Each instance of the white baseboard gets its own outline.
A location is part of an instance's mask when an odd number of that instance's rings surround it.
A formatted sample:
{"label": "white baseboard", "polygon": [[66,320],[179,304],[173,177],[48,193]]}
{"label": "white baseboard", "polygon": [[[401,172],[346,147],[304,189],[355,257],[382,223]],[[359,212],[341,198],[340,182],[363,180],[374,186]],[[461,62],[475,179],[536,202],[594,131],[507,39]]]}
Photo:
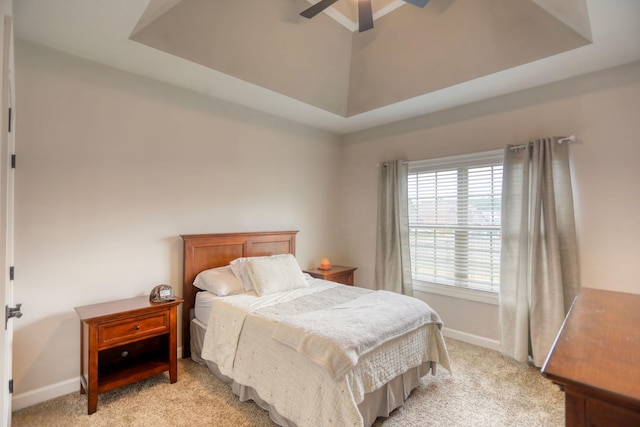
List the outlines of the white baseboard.
{"label": "white baseboard", "polygon": [[67,380],[30,391],[18,394],[14,394],[12,397],[12,411],[18,410],[67,394],[74,392],[80,392],[80,376]]}
{"label": "white baseboard", "polygon": [[[60,382],[19,394],[14,394],[12,397],[12,411],[16,411],[63,395],[75,392],[80,392],[80,376]],[[178,347],[178,358],[182,358],[182,347]]]}
{"label": "white baseboard", "polygon": [[500,350],[500,342],[496,340],[491,339],[451,329],[445,327],[443,330],[443,334],[444,336],[475,345],[498,351]]}

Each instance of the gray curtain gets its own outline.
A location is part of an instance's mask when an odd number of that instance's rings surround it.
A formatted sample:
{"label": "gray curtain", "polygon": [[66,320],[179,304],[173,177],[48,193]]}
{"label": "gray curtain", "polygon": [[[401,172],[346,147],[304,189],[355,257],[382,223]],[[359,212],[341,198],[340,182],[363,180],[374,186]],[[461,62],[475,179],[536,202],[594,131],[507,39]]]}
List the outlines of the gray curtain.
{"label": "gray curtain", "polygon": [[501,343],[503,353],[522,362],[532,359],[535,366],[542,366],[555,340],[557,334],[579,288],[574,211],[569,165],[568,144],[561,144],[552,138],[535,141],[521,148],[506,147],[504,155],[502,213],[502,234],[500,300]]}
{"label": "gray curtain", "polygon": [[400,160],[395,161],[389,161],[379,165],[378,176],[378,202],[376,248],[375,281],[375,288],[413,296],[409,244],[408,209],[408,192],[407,188],[408,168],[407,164]]}

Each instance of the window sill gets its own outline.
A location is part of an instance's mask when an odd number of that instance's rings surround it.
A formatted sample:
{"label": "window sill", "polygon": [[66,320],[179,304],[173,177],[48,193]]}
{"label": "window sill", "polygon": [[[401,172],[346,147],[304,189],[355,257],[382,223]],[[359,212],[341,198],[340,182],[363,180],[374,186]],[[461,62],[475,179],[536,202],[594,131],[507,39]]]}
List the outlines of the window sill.
{"label": "window sill", "polygon": [[499,305],[499,294],[493,292],[470,289],[453,286],[435,284],[431,283],[414,281],[413,286],[414,290],[451,297],[468,300],[495,305]]}

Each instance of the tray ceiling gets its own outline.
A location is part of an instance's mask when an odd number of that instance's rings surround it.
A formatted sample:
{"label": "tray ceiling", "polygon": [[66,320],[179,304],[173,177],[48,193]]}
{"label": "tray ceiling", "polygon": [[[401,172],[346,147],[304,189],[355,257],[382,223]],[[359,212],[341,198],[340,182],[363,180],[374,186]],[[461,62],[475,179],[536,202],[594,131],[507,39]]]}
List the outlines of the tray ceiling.
{"label": "tray ceiling", "polygon": [[521,90],[640,59],[640,2],[629,0],[431,0],[423,10],[398,0],[372,0],[376,15],[375,29],[358,34],[353,0],[340,0],[329,10],[308,21],[298,14],[316,0],[91,0],[21,0],[14,4],[16,37],[68,53],[338,133],[346,133]]}
{"label": "tray ceiling", "polygon": [[[203,0],[183,0],[135,32],[130,39],[162,51],[252,83],[344,117],[352,116],[580,47],[591,42],[531,0],[433,0],[423,9],[405,3],[377,19],[373,30],[362,33],[351,31],[324,13],[308,20],[297,15],[307,5],[287,0],[240,2]],[[342,7],[338,12],[352,17],[348,0],[335,3]],[[376,12],[394,2],[373,3]],[[575,0],[585,11],[582,16],[587,17],[584,0]]]}

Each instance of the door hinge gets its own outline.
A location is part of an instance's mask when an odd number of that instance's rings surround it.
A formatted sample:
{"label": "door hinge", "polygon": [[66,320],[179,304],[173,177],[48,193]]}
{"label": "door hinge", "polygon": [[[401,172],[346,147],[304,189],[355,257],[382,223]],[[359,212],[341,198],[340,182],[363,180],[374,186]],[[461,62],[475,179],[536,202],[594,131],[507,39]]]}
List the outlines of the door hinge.
{"label": "door hinge", "polygon": [[15,268],[14,266],[10,266],[9,269],[9,280],[13,281],[15,277]]}
{"label": "door hinge", "polygon": [[8,132],[11,133],[12,131],[12,110],[11,106],[8,110]]}
{"label": "door hinge", "polygon": [[13,392],[13,379],[10,379],[8,384],[9,388],[9,393],[12,394]]}
{"label": "door hinge", "polygon": [[16,168],[16,154],[12,154],[11,157],[11,168],[14,169]]}

